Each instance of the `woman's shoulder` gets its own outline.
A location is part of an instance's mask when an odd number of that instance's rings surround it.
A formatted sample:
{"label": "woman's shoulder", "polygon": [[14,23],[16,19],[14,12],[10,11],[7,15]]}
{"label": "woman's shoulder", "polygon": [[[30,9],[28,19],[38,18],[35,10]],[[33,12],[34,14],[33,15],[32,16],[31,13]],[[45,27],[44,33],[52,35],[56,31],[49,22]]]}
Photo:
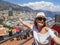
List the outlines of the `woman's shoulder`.
{"label": "woman's shoulder", "polygon": [[44,27],[46,31],[49,31],[51,29],[48,27]]}

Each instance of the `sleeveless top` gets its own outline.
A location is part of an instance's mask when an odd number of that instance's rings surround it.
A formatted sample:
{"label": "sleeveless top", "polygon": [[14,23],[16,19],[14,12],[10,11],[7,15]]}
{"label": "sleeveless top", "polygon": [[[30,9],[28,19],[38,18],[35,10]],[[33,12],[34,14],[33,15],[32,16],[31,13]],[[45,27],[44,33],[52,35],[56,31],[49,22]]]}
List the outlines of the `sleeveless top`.
{"label": "sleeveless top", "polygon": [[16,32],[19,32],[20,30],[19,31],[20,27],[19,26],[15,26]]}
{"label": "sleeveless top", "polygon": [[50,42],[52,37],[50,36],[50,32],[48,31],[47,33],[43,34],[42,35],[39,31],[38,33],[38,29],[34,26],[30,28],[33,30],[33,33],[35,41],[36,41],[41,44],[37,44],[39,45],[44,44],[42,45],[47,44],[49,45]]}

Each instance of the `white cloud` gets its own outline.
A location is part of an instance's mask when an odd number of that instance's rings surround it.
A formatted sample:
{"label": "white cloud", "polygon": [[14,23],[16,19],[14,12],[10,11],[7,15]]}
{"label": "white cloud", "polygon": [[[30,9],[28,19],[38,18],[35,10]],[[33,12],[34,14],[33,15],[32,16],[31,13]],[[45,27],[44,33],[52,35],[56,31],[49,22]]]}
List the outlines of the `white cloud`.
{"label": "white cloud", "polygon": [[30,2],[26,4],[20,5],[23,6],[27,6],[35,10],[39,10],[40,9],[45,10],[56,11],[60,11],[60,6],[56,5],[55,6],[52,2],[48,2],[42,1],[40,2]]}

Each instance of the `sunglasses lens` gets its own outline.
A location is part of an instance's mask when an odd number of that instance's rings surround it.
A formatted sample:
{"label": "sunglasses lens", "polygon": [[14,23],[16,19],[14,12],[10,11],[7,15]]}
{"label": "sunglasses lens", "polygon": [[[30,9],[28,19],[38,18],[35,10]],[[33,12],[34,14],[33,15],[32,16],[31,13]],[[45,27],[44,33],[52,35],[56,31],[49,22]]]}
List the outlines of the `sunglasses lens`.
{"label": "sunglasses lens", "polygon": [[36,18],[41,21],[42,20],[41,16],[40,18]]}
{"label": "sunglasses lens", "polygon": [[45,21],[46,21],[46,18],[41,18]]}
{"label": "sunglasses lens", "polygon": [[41,18],[36,18],[41,21],[41,20],[46,21],[46,18],[45,18],[39,17]]}

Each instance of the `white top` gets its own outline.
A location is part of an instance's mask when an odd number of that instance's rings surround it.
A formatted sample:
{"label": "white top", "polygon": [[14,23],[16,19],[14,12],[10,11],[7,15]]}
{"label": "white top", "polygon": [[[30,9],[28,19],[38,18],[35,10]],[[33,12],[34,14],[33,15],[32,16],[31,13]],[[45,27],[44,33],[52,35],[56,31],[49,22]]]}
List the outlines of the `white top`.
{"label": "white top", "polygon": [[[54,38],[55,35],[53,31],[51,30],[50,29],[47,33],[43,34],[42,35],[39,31],[38,33],[38,29],[34,26],[30,28],[33,30],[33,34],[35,39],[36,40],[41,44],[46,44],[50,42],[51,38]],[[51,36],[51,34],[52,34],[52,35]]]}

